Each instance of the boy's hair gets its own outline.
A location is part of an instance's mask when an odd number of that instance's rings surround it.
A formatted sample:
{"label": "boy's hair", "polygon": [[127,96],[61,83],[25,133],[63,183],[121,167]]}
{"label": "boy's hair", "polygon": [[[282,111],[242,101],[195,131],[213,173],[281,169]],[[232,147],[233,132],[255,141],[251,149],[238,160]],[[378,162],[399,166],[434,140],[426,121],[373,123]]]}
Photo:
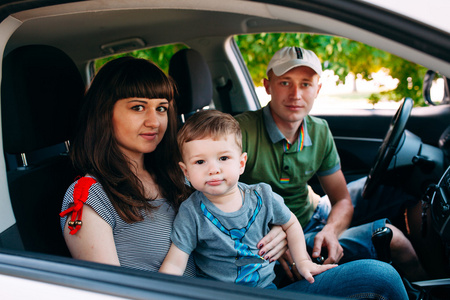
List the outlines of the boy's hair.
{"label": "boy's hair", "polygon": [[180,150],[181,154],[183,154],[183,145],[188,142],[210,137],[215,140],[230,134],[234,134],[236,143],[242,152],[242,133],[238,122],[229,114],[216,110],[203,110],[192,115],[186,122],[180,130],[177,137],[178,146]]}

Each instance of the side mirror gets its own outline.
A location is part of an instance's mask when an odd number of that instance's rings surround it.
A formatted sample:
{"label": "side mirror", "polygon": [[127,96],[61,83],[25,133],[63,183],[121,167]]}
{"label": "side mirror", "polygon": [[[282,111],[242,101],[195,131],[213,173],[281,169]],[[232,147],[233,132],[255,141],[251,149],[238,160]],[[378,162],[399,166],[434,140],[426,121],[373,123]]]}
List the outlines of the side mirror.
{"label": "side mirror", "polygon": [[435,81],[436,71],[428,70],[424,78],[423,85],[423,95],[425,102],[431,105],[447,104],[450,103],[450,92],[449,94],[450,79],[443,76],[439,76]]}

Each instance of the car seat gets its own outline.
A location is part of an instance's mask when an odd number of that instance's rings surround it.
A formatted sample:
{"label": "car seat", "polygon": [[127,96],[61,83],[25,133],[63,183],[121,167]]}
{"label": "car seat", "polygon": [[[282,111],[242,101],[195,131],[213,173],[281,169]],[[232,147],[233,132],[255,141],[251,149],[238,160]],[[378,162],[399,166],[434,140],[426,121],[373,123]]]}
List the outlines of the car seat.
{"label": "car seat", "polygon": [[[54,47],[43,45],[29,45],[15,49],[4,58],[1,89],[1,107],[4,151],[5,155],[21,157],[22,163],[16,168],[10,168],[7,173],[9,192],[12,206],[16,220],[16,224],[24,250],[66,256],[70,256],[63,238],[59,218],[62,200],[66,189],[74,180],[76,175],[68,156],[68,147],[85,90],[85,86],[80,73],[72,60],[62,51]],[[33,159],[27,158],[27,153],[34,153]]]}
{"label": "car seat", "polygon": [[213,93],[211,73],[206,62],[201,54],[195,50],[191,49],[182,49],[173,55],[169,64],[169,74],[174,80],[177,86],[177,95],[175,96],[175,100],[180,121],[182,125],[186,119],[196,112],[210,105],[212,100]]}

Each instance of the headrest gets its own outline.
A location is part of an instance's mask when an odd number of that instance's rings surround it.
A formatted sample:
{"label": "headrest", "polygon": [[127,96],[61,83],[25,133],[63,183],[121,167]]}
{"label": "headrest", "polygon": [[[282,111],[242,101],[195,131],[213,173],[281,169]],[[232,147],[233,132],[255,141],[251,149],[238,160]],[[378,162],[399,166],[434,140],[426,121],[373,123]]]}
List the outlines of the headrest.
{"label": "headrest", "polygon": [[188,114],[211,104],[213,94],[211,73],[206,62],[200,53],[192,49],[182,49],[173,55],[170,61],[169,68],[169,74],[176,82],[178,90],[178,94],[175,99],[176,100],[177,108],[179,114]]}
{"label": "headrest", "polygon": [[5,151],[11,154],[24,153],[63,142],[70,139],[83,97],[85,88],[81,75],[73,61],[62,51],[54,47],[42,45],[30,45],[15,49],[4,58],[3,64],[1,90],[1,110],[4,146]]}

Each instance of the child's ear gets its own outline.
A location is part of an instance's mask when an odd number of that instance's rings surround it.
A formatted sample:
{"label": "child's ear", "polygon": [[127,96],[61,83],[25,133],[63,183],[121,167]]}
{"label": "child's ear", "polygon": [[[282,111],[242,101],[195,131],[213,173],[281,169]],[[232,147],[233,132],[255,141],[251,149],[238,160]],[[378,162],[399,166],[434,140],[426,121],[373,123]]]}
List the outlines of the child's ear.
{"label": "child's ear", "polygon": [[179,165],[183,173],[188,180],[189,180],[189,177],[188,172],[186,166],[183,162],[179,162]]}
{"label": "child's ear", "polygon": [[245,167],[247,159],[247,153],[245,152],[243,152],[240,157],[240,175],[242,175],[245,169]]}

